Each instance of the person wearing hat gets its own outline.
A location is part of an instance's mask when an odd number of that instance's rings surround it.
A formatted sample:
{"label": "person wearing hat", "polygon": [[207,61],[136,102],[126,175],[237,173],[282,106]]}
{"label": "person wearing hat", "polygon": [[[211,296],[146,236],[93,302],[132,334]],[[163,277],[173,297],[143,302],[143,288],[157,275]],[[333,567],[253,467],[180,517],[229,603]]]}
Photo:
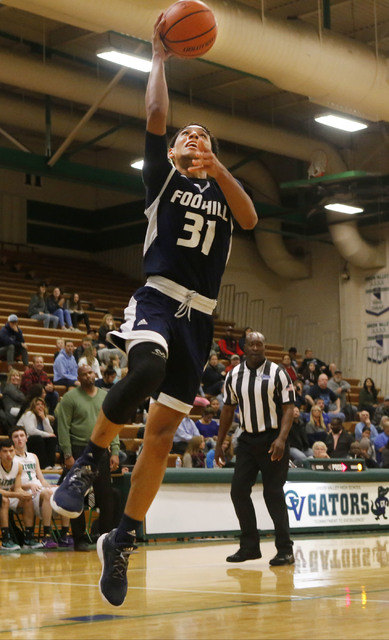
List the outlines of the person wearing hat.
{"label": "person wearing hat", "polygon": [[346,420],[354,420],[356,416],[357,412],[357,407],[352,405],[348,401],[348,395],[352,386],[346,381],[342,377],[342,371],[338,368],[336,368],[333,374],[332,378],[329,379],[328,384],[328,388],[332,390],[340,399],[340,407],[341,411],[345,414]]}
{"label": "person wearing hat", "polygon": [[372,421],[375,426],[380,425],[381,419],[384,417],[389,417],[389,394],[385,395],[383,403],[379,404],[376,409],[374,413],[374,415]]}
{"label": "person wearing hat", "polygon": [[18,326],[18,318],[16,314],[12,314],[8,316],[8,321],[0,330],[0,357],[6,357],[9,368],[11,368],[17,357],[21,356],[24,365],[27,367],[29,363],[27,348],[27,346],[24,341],[23,333]]}
{"label": "person wearing hat", "polygon": [[233,368],[239,364],[240,364],[240,356],[236,354],[232,355],[234,356],[231,356],[230,362],[225,368],[225,372],[226,374]]}
{"label": "person wearing hat", "polygon": [[54,329],[56,329],[59,322],[59,318],[48,311],[46,303],[46,291],[47,285],[45,281],[40,282],[36,293],[32,295],[30,301],[28,309],[28,315],[29,317],[38,321],[43,321],[44,328],[49,328],[51,323]]}

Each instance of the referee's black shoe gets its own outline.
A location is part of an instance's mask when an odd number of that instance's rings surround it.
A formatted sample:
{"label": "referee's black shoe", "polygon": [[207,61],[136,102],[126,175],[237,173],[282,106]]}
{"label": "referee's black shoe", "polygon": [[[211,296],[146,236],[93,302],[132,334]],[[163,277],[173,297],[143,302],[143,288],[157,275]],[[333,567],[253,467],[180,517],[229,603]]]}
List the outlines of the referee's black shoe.
{"label": "referee's black shoe", "polygon": [[294,564],[295,560],[293,553],[287,553],[279,552],[268,562],[272,566],[281,566]]}
{"label": "referee's black shoe", "polygon": [[233,563],[243,562],[249,560],[261,558],[263,556],[259,550],[245,550],[240,548],[237,552],[227,557],[225,561]]}

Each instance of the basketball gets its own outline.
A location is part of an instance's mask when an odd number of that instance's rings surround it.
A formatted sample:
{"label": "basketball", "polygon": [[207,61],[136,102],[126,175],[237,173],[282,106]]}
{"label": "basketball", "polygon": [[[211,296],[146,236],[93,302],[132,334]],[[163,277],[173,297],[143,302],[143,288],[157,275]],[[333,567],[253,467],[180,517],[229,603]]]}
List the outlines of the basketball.
{"label": "basketball", "polygon": [[199,0],[178,0],[166,10],[164,14],[165,24],[161,33],[161,38],[164,45],[167,50],[178,56],[190,58],[196,58],[201,56],[211,49],[215,41],[217,33],[217,25],[215,17],[210,8],[204,3]]}

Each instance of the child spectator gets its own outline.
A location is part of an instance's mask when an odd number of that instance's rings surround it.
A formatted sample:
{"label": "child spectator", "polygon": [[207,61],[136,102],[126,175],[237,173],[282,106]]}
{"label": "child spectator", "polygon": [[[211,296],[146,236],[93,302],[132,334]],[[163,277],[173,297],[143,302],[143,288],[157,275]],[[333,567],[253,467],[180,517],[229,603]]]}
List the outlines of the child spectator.
{"label": "child spectator", "polygon": [[205,456],[204,452],[205,444],[204,437],[200,435],[192,437],[186,449],[185,453],[183,457],[183,467],[190,468],[205,468]]}

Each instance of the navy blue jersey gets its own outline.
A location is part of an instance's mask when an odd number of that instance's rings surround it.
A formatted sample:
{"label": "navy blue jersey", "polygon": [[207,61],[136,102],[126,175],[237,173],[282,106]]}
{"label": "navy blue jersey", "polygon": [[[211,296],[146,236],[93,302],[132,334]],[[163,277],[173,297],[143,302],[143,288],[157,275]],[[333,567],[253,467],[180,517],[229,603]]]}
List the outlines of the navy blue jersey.
{"label": "navy blue jersey", "polygon": [[154,275],[161,275],[187,288],[212,299],[217,299],[221,279],[229,256],[233,224],[232,215],[222,191],[214,179],[189,178],[179,173],[168,160],[166,136],[159,136],[146,131],[146,145],[143,177],[146,188],[146,215],[148,219],[148,226],[144,248],[144,270],[147,276]]}

